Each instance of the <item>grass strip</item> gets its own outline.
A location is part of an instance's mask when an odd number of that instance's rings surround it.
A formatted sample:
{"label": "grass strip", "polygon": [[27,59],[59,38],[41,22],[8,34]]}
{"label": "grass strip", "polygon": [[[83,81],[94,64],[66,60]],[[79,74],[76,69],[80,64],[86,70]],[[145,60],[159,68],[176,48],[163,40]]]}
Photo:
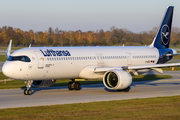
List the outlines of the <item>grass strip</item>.
{"label": "grass strip", "polygon": [[1,71],[0,73],[0,80],[8,79]]}
{"label": "grass strip", "polygon": [[0,119],[7,120],[17,119],[19,120],[30,119],[37,120],[42,119],[40,120],[53,119],[58,119],[65,120],[69,119],[74,120],[101,120],[108,119],[115,120],[119,119],[123,120],[126,119],[131,120],[138,119],[136,120],[142,119],[155,120],[165,120],[169,119],[173,120],[178,119],[180,118],[180,96],[171,96],[173,97],[169,97],[147,98],[143,99],[123,100],[110,101],[100,102],[80,103],[74,104],[56,105],[48,106],[30,107],[20,108],[0,109]]}
{"label": "grass strip", "polygon": [[7,58],[5,55],[0,55],[0,62],[4,62],[8,59]]}

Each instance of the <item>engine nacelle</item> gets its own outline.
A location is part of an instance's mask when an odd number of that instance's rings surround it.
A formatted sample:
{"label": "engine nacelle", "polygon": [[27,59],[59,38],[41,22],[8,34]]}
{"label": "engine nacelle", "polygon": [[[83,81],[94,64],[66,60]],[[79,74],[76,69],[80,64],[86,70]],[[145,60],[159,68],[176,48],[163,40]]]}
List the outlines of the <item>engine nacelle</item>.
{"label": "engine nacelle", "polygon": [[51,86],[55,84],[56,80],[33,80],[33,83],[31,85],[34,87],[47,87]]}
{"label": "engine nacelle", "polygon": [[103,78],[103,82],[106,88],[107,87],[108,89],[115,90],[122,90],[127,88],[131,85],[132,81],[132,76],[127,72],[123,70],[119,70],[115,69],[116,70],[110,70],[105,73]]}

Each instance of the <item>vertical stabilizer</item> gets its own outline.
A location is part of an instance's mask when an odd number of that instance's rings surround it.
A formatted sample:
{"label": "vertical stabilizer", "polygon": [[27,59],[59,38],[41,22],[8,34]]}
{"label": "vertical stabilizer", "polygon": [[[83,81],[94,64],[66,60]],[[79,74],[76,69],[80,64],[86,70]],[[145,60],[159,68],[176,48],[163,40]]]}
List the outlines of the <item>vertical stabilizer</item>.
{"label": "vertical stabilizer", "polygon": [[163,19],[158,31],[156,37],[155,36],[154,40],[150,46],[158,48],[158,49],[169,48],[170,41],[171,29],[172,24],[173,12],[174,7],[172,6],[170,6],[168,7]]}

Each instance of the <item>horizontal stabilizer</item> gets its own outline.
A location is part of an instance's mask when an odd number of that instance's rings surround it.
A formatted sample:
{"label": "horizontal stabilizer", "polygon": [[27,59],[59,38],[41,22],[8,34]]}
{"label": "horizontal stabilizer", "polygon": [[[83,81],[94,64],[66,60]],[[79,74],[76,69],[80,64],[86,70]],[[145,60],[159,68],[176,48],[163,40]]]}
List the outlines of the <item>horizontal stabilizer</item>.
{"label": "horizontal stabilizer", "polygon": [[173,56],[180,55],[180,53],[177,53],[173,54],[166,54],[166,56]]}

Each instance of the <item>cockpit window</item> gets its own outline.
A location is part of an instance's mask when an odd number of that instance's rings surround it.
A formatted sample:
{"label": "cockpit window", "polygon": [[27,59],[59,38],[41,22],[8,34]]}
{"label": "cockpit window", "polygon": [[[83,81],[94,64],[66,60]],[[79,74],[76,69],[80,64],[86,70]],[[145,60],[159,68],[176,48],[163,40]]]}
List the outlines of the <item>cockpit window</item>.
{"label": "cockpit window", "polygon": [[27,62],[31,62],[30,58],[26,56],[11,56],[6,60],[11,61],[20,61]]}

